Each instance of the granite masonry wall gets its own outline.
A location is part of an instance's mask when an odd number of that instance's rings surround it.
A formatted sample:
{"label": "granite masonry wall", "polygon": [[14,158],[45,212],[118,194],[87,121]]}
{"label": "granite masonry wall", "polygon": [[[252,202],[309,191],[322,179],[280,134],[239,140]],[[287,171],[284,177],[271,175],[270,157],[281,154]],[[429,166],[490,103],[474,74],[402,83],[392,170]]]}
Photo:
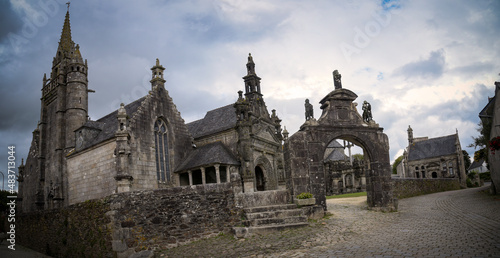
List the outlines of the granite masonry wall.
{"label": "granite masonry wall", "polygon": [[392,178],[393,186],[393,193],[394,197],[399,198],[405,198],[444,191],[457,190],[461,189],[459,179],[457,178],[428,179],[404,178],[406,179]]}
{"label": "granite masonry wall", "polygon": [[91,200],[60,209],[35,212],[19,215],[19,222],[16,227],[16,236],[20,244],[55,257],[128,257],[134,253],[143,252],[159,247],[172,247],[231,230],[232,227],[239,224],[242,210],[236,207],[233,190],[230,183],[224,183],[139,191],[117,194],[98,200]]}
{"label": "granite masonry wall", "polygon": [[114,178],[116,175],[116,167],[114,153],[116,146],[116,142],[112,141],[92,148],[88,151],[84,151],[71,156],[67,159],[67,169],[72,173],[68,173],[69,197],[69,203],[70,205],[92,199],[102,198],[103,196],[107,196],[116,192],[116,182]]}
{"label": "granite masonry wall", "polygon": [[101,200],[93,200],[59,209],[40,211],[16,215],[16,243],[30,248],[53,257],[113,257],[112,246],[112,237],[110,228],[107,226],[111,220],[105,215],[109,210],[109,205]]}

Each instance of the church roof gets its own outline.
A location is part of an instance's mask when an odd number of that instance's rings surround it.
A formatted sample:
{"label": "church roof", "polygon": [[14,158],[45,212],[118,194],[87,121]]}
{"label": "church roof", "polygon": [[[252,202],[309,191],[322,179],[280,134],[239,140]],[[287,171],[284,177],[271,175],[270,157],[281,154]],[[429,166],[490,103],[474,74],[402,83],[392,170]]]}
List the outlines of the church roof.
{"label": "church roof", "polygon": [[[85,142],[82,150],[95,145],[99,143],[107,140],[113,137],[118,128],[118,122],[117,117],[118,109],[101,118],[96,121],[92,121],[90,120],[86,122],[83,126],[77,129],[77,130],[83,127],[100,130],[99,134],[92,140]],[[134,113],[138,110],[144,100],[145,100],[146,96],[145,96],[125,106],[125,110],[126,110],[129,117],[132,117]]]}
{"label": "church roof", "polygon": [[331,141],[327,147],[328,148],[342,148],[342,149],[344,148],[343,145],[342,145],[336,140],[332,140],[334,141]]}
{"label": "church roof", "polygon": [[347,156],[345,154],[343,150],[339,149],[334,149],[328,156],[325,160],[326,161],[334,161],[345,160]]}
{"label": "church roof", "polygon": [[231,104],[207,112],[204,118],[187,124],[189,130],[194,139],[198,138],[216,133],[233,128],[236,126],[237,119],[236,114],[236,110],[232,104]]}
{"label": "church roof", "polygon": [[409,146],[409,154],[408,159],[409,161],[418,160],[437,157],[444,156],[456,153],[456,147],[455,145],[457,137],[456,134],[447,136],[432,138],[427,140],[416,142]]}
{"label": "church roof", "polygon": [[231,151],[221,142],[215,142],[199,147],[193,150],[188,156],[179,166],[175,171],[183,171],[211,164],[239,165],[240,163]]}

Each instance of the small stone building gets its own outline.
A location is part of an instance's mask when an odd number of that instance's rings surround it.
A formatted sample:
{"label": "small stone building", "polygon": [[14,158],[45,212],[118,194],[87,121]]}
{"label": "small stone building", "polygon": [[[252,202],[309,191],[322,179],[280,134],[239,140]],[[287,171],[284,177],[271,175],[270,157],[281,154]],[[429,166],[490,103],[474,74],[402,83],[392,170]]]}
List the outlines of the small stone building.
{"label": "small stone building", "polygon": [[459,178],[461,185],[465,185],[466,176],[462,151],[458,133],[446,136],[431,138],[425,137],[413,138],[413,129],[409,126],[408,131],[407,129],[409,146],[405,149],[403,156],[403,169],[402,178]]}
{"label": "small stone building", "polygon": [[53,61],[51,75],[43,77],[40,120],[35,130],[29,154],[25,162],[19,168],[19,198],[21,210],[25,212],[62,207],[92,199],[101,198],[115,193],[189,185],[222,183],[229,182],[231,173],[238,173],[242,179],[241,188],[246,193],[281,189],[285,188],[282,140],[280,120],[273,109],[272,115],[267,110],[261,91],[260,79],[255,72],[255,64],[250,54],[246,65],[247,75],[243,77],[245,92],[240,91],[236,102],[208,112],[203,119],[186,124],[165,87],[164,68],[158,59],[152,69],[151,89],[147,95],[127,105],[122,104],[117,110],[97,120],[90,120],[88,116],[88,93],[93,91],[88,88],[87,61],[82,58],[79,46],[72,41],[68,10],[66,15],[58,48]]}

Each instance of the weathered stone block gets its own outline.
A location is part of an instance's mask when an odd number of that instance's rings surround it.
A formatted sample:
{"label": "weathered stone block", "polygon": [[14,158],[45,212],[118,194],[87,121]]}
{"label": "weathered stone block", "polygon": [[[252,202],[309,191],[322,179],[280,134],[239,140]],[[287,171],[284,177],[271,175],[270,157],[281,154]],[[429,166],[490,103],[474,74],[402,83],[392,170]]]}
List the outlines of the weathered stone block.
{"label": "weathered stone block", "polygon": [[294,203],[299,206],[306,206],[315,205],[316,201],[316,199],[314,198],[309,198],[307,199],[294,199]]}

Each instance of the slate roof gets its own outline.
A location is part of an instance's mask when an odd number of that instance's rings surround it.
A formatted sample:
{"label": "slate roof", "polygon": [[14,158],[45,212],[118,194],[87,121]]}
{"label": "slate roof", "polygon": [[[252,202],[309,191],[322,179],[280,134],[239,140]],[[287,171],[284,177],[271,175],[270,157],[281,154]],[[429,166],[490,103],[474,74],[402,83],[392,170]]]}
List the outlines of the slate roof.
{"label": "slate roof", "polygon": [[409,146],[409,155],[408,160],[410,161],[431,158],[448,155],[456,153],[456,145],[455,147],[456,139],[456,134],[451,135],[442,137],[432,138],[427,140],[416,142]]}
{"label": "slate roof", "polygon": [[198,138],[233,128],[236,126],[237,119],[236,114],[236,110],[232,104],[231,104],[207,112],[204,118],[187,124],[189,130],[191,134],[195,139]]}
{"label": "slate roof", "polygon": [[[86,122],[83,126],[77,129],[84,127],[100,130],[99,134],[93,139],[85,142],[81,150],[91,147],[99,143],[107,140],[113,137],[118,128],[118,124],[117,115],[118,109],[101,118],[96,121],[92,121],[90,120]],[[138,109],[146,98],[145,96],[125,106],[125,108],[129,117],[132,117],[133,115]]]}
{"label": "slate roof", "polygon": [[467,170],[471,170],[477,168],[482,167],[484,162],[484,159],[482,159],[478,161],[473,161],[472,163]]}
{"label": "slate roof", "polygon": [[223,143],[218,141],[197,148],[193,150],[179,166],[175,171],[183,171],[211,164],[239,165],[240,163],[235,156]]}
{"label": "slate roof", "polygon": [[325,160],[326,161],[334,161],[345,160],[346,156],[347,157],[343,151],[344,150],[336,149],[334,150],[333,150]]}
{"label": "slate roof", "polygon": [[327,147],[327,149],[331,148],[333,149],[328,155],[325,159],[325,161],[334,161],[345,160],[346,156],[347,157],[344,152],[344,147],[336,140],[332,140]]}
{"label": "slate roof", "polygon": [[342,148],[343,150],[343,145],[342,145],[336,140],[332,140],[334,141],[331,141],[327,147],[328,148]]}
{"label": "slate roof", "polygon": [[488,102],[486,105],[481,111],[479,114],[479,117],[482,118],[488,118],[492,117],[493,109],[496,97],[497,96],[495,96],[491,98],[490,97]]}

